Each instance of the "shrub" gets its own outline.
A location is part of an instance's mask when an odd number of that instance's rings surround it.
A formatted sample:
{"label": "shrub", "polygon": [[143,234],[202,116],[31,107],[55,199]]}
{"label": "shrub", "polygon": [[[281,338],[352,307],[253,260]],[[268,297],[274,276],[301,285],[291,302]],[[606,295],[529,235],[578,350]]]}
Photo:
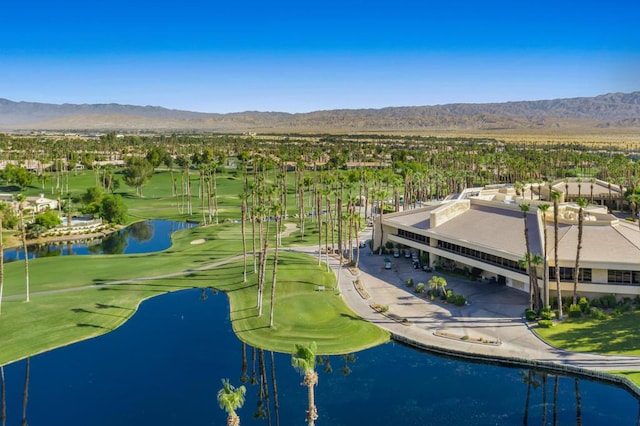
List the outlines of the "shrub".
{"label": "shrub", "polygon": [[537,315],[535,311],[531,309],[526,309],[525,312],[525,319],[528,321],[532,321],[536,319],[537,317]]}
{"label": "shrub", "polygon": [[600,307],[604,309],[608,309],[613,308],[617,305],[617,301],[615,296],[612,294],[608,294],[610,295],[604,295],[600,297]]}
{"label": "shrub", "polygon": [[408,287],[412,287],[414,283],[414,280],[412,278],[408,278],[405,282],[406,286]]}
{"label": "shrub", "polygon": [[416,285],[415,293],[424,293],[425,291],[425,284],[422,282],[421,282]]}
{"label": "shrub", "polygon": [[578,305],[583,313],[585,313],[585,314],[589,312],[589,307],[590,307],[588,299],[585,297],[580,297],[579,302],[578,300]]}
{"label": "shrub", "polygon": [[546,320],[551,320],[552,318],[552,312],[550,307],[542,310],[540,314],[541,319]]}
{"label": "shrub", "polygon": [[542,320],[542,319],[538,321],[538,326],[542,328],[549,328],[553,326],[553,322],[550,320]]}
{"label": "shrub", "polygon": [[590,309],[590,316],[594,319],[600,320],[604,320],[608,318],[608,317],[601,309],[592,306]]}
{"label": "shrub", "polygon": [[618,307],[617,310],[619,310],[623,313],[632,311],[632,303],[630,299],[628,300],[627,300]]}
{"label": "shrub", "polygon": [[454,304],[457,306],[464,306],[466,303],[466,298],[462,295],[455,295],[454,298]]}
{"label": "shrub", "polygon": [[580,306],[571,304],[568,311],[568,316],[571,318],[580,318],[582,315],[582,311],[580,307]]}
{"label": "shrub", "polygon": [[450,295],[452,296],[447,296],[446,301],[448,302],[446,303],[454,304],[456,299],[456,296],[454,295]]}

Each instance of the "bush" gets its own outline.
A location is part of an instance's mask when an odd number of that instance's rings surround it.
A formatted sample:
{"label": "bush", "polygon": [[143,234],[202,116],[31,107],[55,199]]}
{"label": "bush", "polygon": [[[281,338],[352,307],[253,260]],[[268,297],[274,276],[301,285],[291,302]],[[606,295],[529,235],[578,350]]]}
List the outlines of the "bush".
{"label": "bush", "polygon": [[537,317],[537,315],[535,311],[531,309],[526,309],[525,312],[525,319],[528,321],[532,321],[536,319]]}
{"label": "bush", "polygon": [[462,295],[455,295],[454,297],[454,301],[453,303],[457,306],[464,306],[466,303],[466,298]]}
{"label": "bush", "polygon": [[594,319],[600,320],[604,320],[608,318],[608,317],[601,309],[592,306],[590,309],[590,316]]}
{"label": "bush", "polygon": [[631,300],[628,300],[621,304],[617,309],[624,313],[632,311],[632,304]]}
{"label": "bush", "polygon": [[580,306],[571,304],[568,311],[568,316],[571,318],[580,318],[582,315],[582,311],[580,307]]}
{"label": "bush", "polygon": [[406,286],[408,287],[412,287],[414,283],[414,280],[412,278],[408,278],[405,282]]}
{"label": "bush", "polygon": [[599,298],[600,300],[600,307],[604,309],[609,309],[613,308],[617,305],[617,301],[616,297],[612,294],[608,294],[610,295],[604,295]]}
{"label": "bush", "polygon": [[585,297],[580,297],[579,302],[578,300],[578,305],[583,313],[585,314],[589,312],[589,309],[590,307],[588,299]]}
{"label": "bush", "polygon": [[542,319],[538,321],[538,326],[542,328],[550,328],[553,326],[553,322],[550,320],[542,320]]}
{"label": "bush", "polygon": [[415,293],[424,293],[425,291],[425,284],[422,282],[421,282],[416,285]]}
{"label": "bush", "polygon": [[550,307],[542,310],[540,314],[541,319],[546,320],[551,320],[552,318],[552,312]]}

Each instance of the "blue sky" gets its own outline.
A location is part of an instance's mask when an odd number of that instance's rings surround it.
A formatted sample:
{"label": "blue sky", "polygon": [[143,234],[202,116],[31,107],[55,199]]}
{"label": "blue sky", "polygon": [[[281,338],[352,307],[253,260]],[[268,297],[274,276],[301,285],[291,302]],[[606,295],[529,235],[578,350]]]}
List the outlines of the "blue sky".
{"label": "blue sky", "polygon": [[61,103],[119,103],[223,113],[249,110],[299,112],[327,109],[441,104],[459,102],[497,102],[583,96],[640,90],[640,1],[504,1],[482,2],[462,0],[443,2],[397,0],[392,2],[335,0],[317,1],[176,1],[120,0],[85,2],[63,0],[56,2],[10,0],[3,7],[0,29],[0,97],[21,101]]}

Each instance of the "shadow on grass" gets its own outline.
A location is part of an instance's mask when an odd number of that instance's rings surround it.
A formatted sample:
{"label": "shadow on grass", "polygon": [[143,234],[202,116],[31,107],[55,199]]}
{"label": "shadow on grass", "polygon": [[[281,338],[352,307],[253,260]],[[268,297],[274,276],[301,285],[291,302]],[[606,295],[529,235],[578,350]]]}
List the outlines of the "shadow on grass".
{"label": "shadow on grass", "polygon": [[77,323],[76,326],[78,327],[95,328],[107,330],[113,330],[110,328],[106,327],[92,324],[84,323]]}
{"label": "shadow on grass", "polygon": [[341,313],[340,316],[355,321],[365,321],[364,319],[358,316],[345,313]]}

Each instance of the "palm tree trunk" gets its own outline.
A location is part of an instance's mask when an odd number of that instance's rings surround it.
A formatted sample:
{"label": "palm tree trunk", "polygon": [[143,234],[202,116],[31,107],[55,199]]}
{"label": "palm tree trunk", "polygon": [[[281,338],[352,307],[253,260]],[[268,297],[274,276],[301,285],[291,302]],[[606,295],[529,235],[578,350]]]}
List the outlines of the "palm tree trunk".
{"label": "palm tree trunk", "polygon": [[[273,266],[272,279],[271,297],[270,306],[270,318],[269,327],[273,327],[274,317],[274,310],[276,291],[277,274],[278,258],[278,251],[279,247],[278,240],[279,240],[276,236],[275,246]],[[276,233],[278,233],[280,226],[280,217],[279,213],[276,213]]]}
{"label": "palm tree trunk", "polygon": [[29,272],[28,251],[27,247],[26,238],[26,231],[24,221],[24,215],[23,210],[24,209],[20,208],[20,218],[22,241],[23,245],[24,263],[25,273],[26,295],[26,302],[30,302],[30,293]]}
{"label": "palm tree trunk", "polygon": [[318,383],[318,378],[317,374],[313,369],[305,373],[305,378],[303,384],[307,385],[308,392],[308,396],[309,408],[307,412],[307,416],[308,426],[314,426],[316,418],[318,418],[317,409],[315,405],[314,394],[314,385]]}

